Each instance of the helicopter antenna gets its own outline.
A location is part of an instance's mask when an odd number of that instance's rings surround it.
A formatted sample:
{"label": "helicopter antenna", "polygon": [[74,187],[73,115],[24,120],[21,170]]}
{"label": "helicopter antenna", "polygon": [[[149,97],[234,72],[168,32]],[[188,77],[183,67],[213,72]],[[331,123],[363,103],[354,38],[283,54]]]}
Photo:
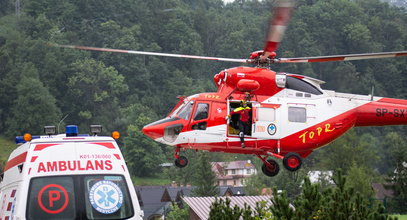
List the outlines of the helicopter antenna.
{"label": "helicopter antenna", "polygon": [[374,85],[372,85],[371,96],[371,101],[373,101],[374,95]]}

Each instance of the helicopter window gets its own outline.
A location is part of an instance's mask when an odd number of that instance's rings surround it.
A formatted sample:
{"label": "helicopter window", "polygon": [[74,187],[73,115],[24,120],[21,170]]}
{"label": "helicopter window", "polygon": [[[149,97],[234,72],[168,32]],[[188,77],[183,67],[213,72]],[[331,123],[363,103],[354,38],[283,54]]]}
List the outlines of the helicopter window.
{"label": "helicopter window", "polygon": [[316,95],[321,95],[322,93],[321,91],[314,86],[307,82],[303,80],[291,76],[287,76],[286,83],[286,88],[304,92],[309,93]]}
{"label": "helicopter window", "polygon": [[179,111],[178,116],[179,117],[183,119],[188,120],[191,112],[192,111],[193,103],[191,100],[190,102],[189,102]]}
{"label": "helicopter window", "polygon": [[275,121],[275,109],[271,108],[257,108],[257,116],[259,121]]}
{"label": "helicopter window", "polygon": [[306,109],[301,107],[289,107],[288,110],[288,120],[291,122],[298,122],[305,123],[306,121]]}
{"label": "helicopter window", "polygon": [[194,118],[194,120],[200,120],[208,118],[208,114],[209,104],[203,103],[199,103],[196,110]]}

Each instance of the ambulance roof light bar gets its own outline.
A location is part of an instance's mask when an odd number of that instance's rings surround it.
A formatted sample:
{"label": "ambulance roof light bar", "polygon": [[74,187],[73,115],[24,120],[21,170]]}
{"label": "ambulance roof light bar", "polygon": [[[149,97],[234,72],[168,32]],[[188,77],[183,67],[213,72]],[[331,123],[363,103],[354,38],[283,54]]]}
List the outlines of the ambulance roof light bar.
{"label": "ambulance roof light bar", "polygon": [[69,137],[78,136],[78,126],[76,125],[67,125],[66,128],[66,137]]}
{"label": "ambulance roof light bar", "polygon": [[95,136],[102,132],[102,125],[90,125],[90,133],[94,135]]}

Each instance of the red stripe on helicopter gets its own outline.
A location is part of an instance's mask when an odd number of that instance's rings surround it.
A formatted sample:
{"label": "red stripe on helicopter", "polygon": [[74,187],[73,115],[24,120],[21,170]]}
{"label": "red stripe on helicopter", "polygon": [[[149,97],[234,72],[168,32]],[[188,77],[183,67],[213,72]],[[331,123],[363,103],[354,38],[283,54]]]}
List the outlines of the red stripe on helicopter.
{"label": "red stripe on helicopter", "polygon": [[395,56],[397,57],[398,56],[407,56],[407,53],[397,53]]}
{"label": "red stripe on helicopter", "polygon": [[25,152],[21,154],[8,161],[4,169],[4,173],[5,172],[15,166],[17,166],[17,165],[22,163],[25,162],[27,154],[27,152]]}
{"label": "red stripe on helicopter", "polygon": [[307,62],[321,62],[336,61],[341,61],[345,60],[345,57],[332,57],[334,58],[329,58],[313,59],[307,60]]}

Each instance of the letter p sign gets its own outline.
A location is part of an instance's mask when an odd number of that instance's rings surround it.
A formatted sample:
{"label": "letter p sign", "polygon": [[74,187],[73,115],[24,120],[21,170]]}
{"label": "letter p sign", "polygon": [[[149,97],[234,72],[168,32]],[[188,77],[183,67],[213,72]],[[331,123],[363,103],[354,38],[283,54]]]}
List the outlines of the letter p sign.
{"label": "letter p sign", "polygon": [[60,198],[61,196],[59,191],[53,190],[49,190],[48,192],[49,196],[48,194],[49,200],[49,207],[54,207],[54,201],[56,201],[60,200]]}
{"label": "letter p sign", "polygon": [[69,202],[69,196],[67,191],[63,186],[56,184],[49,184],[44,186],[43,186],[41,190],[39,192],[37,201],[40,208],[45,212],[51,214],[57,214],[65,210]]}

